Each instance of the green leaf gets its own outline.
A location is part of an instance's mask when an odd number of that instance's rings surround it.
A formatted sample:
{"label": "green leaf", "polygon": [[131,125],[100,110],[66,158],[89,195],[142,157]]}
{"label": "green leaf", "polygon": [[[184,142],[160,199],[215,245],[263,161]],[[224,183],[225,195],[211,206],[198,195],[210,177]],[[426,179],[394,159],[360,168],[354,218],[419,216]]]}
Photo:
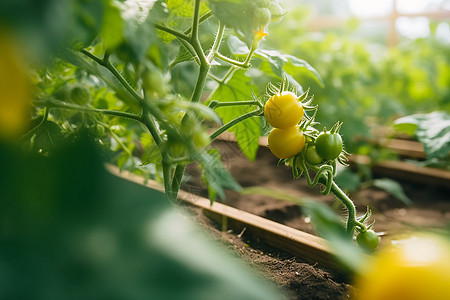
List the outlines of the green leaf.
{"label": "green leaf", "polygon": [[356,273],[364,269],[365,262],[365,258],[362,252],[349,238],[344,225],[340,217],[331,209],[323,203],[315,201],[305,201],[302,206],[302,210],[311,217],[311,221],[318,234],[322,237],[327,240],[334,254],[343,267],[354,273]]}
{"label": "green leaf", "polygon": [[240,186],[234,179],[228,171],[223,165],[219,151],[216,149],[210,149],[200,154],[199,159],[200,165],[202,172],[202,177],[208,188],[210,199],[213,203],[216,199],[217,194],[221,199],[225,199],[224,187],[233,190],[238,191],[242,190]]}
{"label": "green leaf", "polygon": [[[236,137],[237,142],[244,154],[252,161],[255,159],[258,147],[258,143],[261,132],[260,119],[257,117],[251,117],[237,124],[229,129],[230,132],[234,132]],[[211,95],[210,100],[225,101],[244,101],[249,99],[249,95],[251,95],[251,79],[245,75],[245,70],[237,70],[232,77],[226,84],[221,84]],[[255,109],[254,107],[244,106],[232,106],[219,108],[216,111],[225,123],[227,123],[242,115]]]}
{"label": "green leaf", "polygon": [[106,49],[113,49],[120,44],[123,40],[123,25],[119,7],[115,3],[114,1],[108,1],[105,9],[105,13],[101,30],[100,34],[103,42]]}
{"label": "green leaf", "polygon": [[[168,17],[167,9],[163,1],[160,0],[156,1],[126,1],[121,6],[121,16],[124,24],[123,35],[126,42],[130,47],[133,53],[133,58],[138,61],[144,58],[149,50],[151,45],[157,45],[158,47],[162,47],[162,43],[158,37],[155,29],[153,25],[156,22],[164,20]],[[166,52],[162,49],[159,54],[164,55]]]}
{"label": "green leaf", "polygon": [[211,9],[216,17],[224,24],[228,27],[234,29],[238,35],[240,35],[247,45],[250,45],[252,41],[252,30],[253,24],[252,20],[246,13],[247,9],[248,10],[246,1],[240,0],[210,0],[209,3]]}
{"label": "green leaf", "polygon": [[372,184],[376,187],[383,190],[387,192],[393,196],[397,199],[401,201],[406,205],[411,205],[412,203],[411,199],[405,194],[401,185],[397,182],[393,180],[387,178],[383,178],[381,179],[377,179],[373,180]]}
{"label": "green leaf", "polygon": [[[171,15],[174,16],[189,18],[192,17],[194,9],[194,4],[193,6],[194,1],[190,0],[166,0],[167,7],[170,11]],[[207,5],[203,0],[200,4],[200,14],[202,14],[206,13],[209,9]]]}
{"label": "green leaf", "polygon": [[235,55],[244,55],[248,54],[250,50],[248,46],[237,37],[233,35],[232,35],[228,38],[227,43],[228,47],[231,53]]}
{"label": "green leaf", "polygon": [[262,50],[258,49],[255,53],[255,57],[258,57],[269,62],[270,66],[272,70],[278,77],[282,78],[285,73],[293,74],[299,72],[300,70],[313,79],[322,87],[325,85],[319,73],[309,64],[305,61],[294,56],[290,55],[283,54],[278,51],[274,50]]}
{"label": "green leaf", "polygon": [[345,168],[341,170],[343,171],[338,171],[338,172],[335,178],[335,183],[342,189],[348,192],[352,192],[356,191],[359,187],[361,183],[361,180],[359,175],[355,173],[349,168]]}
{"label": "green leaf", "polygon": [[[427,159],[440,158],[447,158],[450,154],[450,115],[444,112],[437,111],[427,114],[417,114],[398,119],[395,121],[395,128],[406,129],[414,132],[418,139],[424,146],[424,150],[427,156]],[[416,127],[414,131],[412,129]]]}
{"label": "green leaf", "polygon": [[46,121],[38,127],[35,132],[33,147],[36,150],[42,150],[44,153],[58,146],[63,140],[64,136],[59,125],[54,122],[50,121]]}
{"label": "green leaf", "polygon": [[141,166],[144,166],[152,163],[156,164],[160,164],[161,162],[161,153],[159,149],[151,135],[147,133],[144,133],[141,137],[142,148],[144,149],[144,153],[142,154],[141,161]]}
{"label": "green leaf", "polygon": [[174,61],[171,64],[169,68],[171,69],[172,68],[179,63],[188,61],[192,61],[194,58],[194,57],[190,51],[183,45],[181,43],[178,54]]}

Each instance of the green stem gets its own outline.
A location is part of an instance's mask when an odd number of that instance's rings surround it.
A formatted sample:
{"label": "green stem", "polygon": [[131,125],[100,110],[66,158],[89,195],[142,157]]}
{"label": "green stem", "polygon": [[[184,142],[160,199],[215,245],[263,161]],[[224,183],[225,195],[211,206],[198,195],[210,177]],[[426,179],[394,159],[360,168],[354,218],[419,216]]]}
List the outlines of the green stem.
{"label": "green stem", "polygon": [[222,79],[221,79],[210,73],[208,73],[208,76],[215,81],[220,84],[221,83],[223,83]]}
{"label": "green stem", "polygon": [[225,29],[225,25],[223,23],[219,22],[219,26],[213,45],[210,52],[207,57],[208,64],[209,63],[211,63],[219,49],[224,33]]}
{"label": "green stem", "polygon": [[79,51],[96,62],[100,65],[108,69],[119,81],[124,87],[132,96],[134,100],[141,104],[143,103],[143,99],[131,86],[125,79],[122,75],[110,61],[109,58],[109,54],[110,53],[106,52],[104,57],[103,60],[84,49],[83,49]]}
{"label": "green stem", "polygon": [[176,193],[177,194],[180,188],[182,180],[183,175],[185,171],[185,165],[184,163],[180,163],[176,165],[176,166],[173,178],[171,188],[172,193]]}
{"label": "green stem", "polygon": [[250,65],[247,60],[243,62],[240,62],[223,55],[221,53],[217,52],[213,54],[215,57],[224,61],[237,67],[244,68],[249,68],[250,66]]}
{"label": "green stem", "polygon": [[225,75],[223,77],[221,81],[222,84],[226,83],[228,80],[238,68],[239,67],[237,67],[233,65],[232,65]]}
{"label": "green stem", "polygon": [[59,100],[48,99],[44,100],[38,100],[33,103],[37,106],[44,106],[48,108],[55,108],[75,110],[83,112],[92,113],[97,113],[129,119],[137,121],[142,122],[141,116],[136,114],[121,111],[102,109],[96,109],[94,108],[81,106],[74,104],[61,101]]}
{"label": "green stem", "polygon": [[144,101],[143,97],[138,94],[131,86],[117,69],[110,61],[109,59],[110,58],[105,55],[105,59],[103,61],[103,66],[109,70],[119,81],[124,87],[133,97],[139,104],[144,105]]}
{"label": "green stem", "polygon": [[49,114],[49,107],[45,107],[44,115],[42,119],[39,123],[38,125],[37,125],[21,137],[21,140],[23,140],[34,134],[35,131],[47,121]]}
{"label": "green stem", "polygon": [[[188,50],[197,64],[200,65],[200,61],[198,56],[195,50],[191,44],[189,42],[182,39],[179,39],[180,43]],[[169,66],[172,67],[173,67],[173,65]]]}
{"label": "green stem", "polygon": [[200,66],[197,81],[193,92],[191,96],[191,102],[198,102],[202,99],[201,98],[206,81],[209,71],[210,67],[209,64],[205,64],[203,62]]}
{"label": "green stem", "polygon": [[177,193],[173,193],[172,188],[172,171],[173,165],[165,160],[164,158],[162,162],[163,172],[164,182],[165,192],[170,201],[175,202],[177,198]]}
{"label": "green stem", "polygon": [[133,157],[133,155],[131,151],[120,139],[113,131],[108,125],[107,127],[106,127],[111,135],[116,141],[122,149],[126,152],[129,157]]}
{"label": "green stem", "polygon": [[188,35],[173,29],[160,24],[154,24],[154,26],[155,28],[168,33],[180,39],[187,41],[191,40],[190,39]]}
{"label": "green stem", "polygon": [[[213,13],[211,10],[202,15],[199,19],[199,24],[203,22],[213,15]],[[191,33],[192,29],[192,27],[189,27],[184,33],[185,35],[189,35]]]}
{"label": "green stem", "polygon": [[142,116],[142,120],[141,122],[146,126],[153,138],[155,142],[159,147],[160,151],[161,150],[161,146],[163,142],[160,134],[157,128],[154,120],[146,108],[144,108]]}
{"label": "green stem", "polygon": [[223,125],[210,135],[211,140],[215,139],[218,136],[233,126],[251,117],[257,116],[261,114],[261,109],[258,108],[258,109],[247,113],[242,115],[227,123]]}
{"label": "green stem", "polygon": [[[344,205],[347,209],[348,213],[347,223],[347,227],[346,229],[349,236],[352,237],[355,231],[355,227],[358,227],[364,231],[367,227],[356,219],[356,208],[353,202],[340,188],[333,180],[331,187],[331,192],[338,198],[339,198]],[[327,179],[323,176],[318,179],[321,184],[326,184]]]}
{"label": "green stem", "polygon": [[208,106],[213,109],[219,108],[220,107],[237,106],[252,105],[256,105],[261,108],[262,108],[262,104],[258,101],[254,100],[242,101],[236,101],[220,102],[216,100],[212,100],[209,104]]}

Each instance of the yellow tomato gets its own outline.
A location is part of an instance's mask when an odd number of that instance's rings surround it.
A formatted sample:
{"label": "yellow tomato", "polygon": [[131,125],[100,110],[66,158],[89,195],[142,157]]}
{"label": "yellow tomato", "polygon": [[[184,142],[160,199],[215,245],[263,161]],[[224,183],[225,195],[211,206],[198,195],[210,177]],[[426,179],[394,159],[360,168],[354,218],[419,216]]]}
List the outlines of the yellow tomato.
{"label": "yellow tomato", "polygon": [[305,138],[302,131],[299,128],[299,126],[293,126],[291,127],[282,129],[274,128],[269,134],[268,138],[268,142],[269,148],[273,154],[279,158],[289,158],[299,153],[303,148],[305,144]]}
{"label": "yellow tomato", "polygon": [[414,300],[446,300],[450,299],[450,242],[434,235],[420,235],[398,243],[400,245],[393,246],[380,250],[364,273],[355,281],[355,295],[354,299],[375,300],[399,300],[403,299]]}
{"label": "yellow tomato", "polygon": [[0,139],[10,140],[18,137],[23,134],[28,125],[30,104],[29,88],[27,76],[21,64],[17,50],[13,45],[12,38],[0,28]]}
{"label": "yellow tomato", "polygon": [[266,104],[264,108],[264,115],[266,119],[270,125],[276,128],[286,128],[294,126],[298,124],[302,118],[304,114],[304,109],[302,103],[298,101],[298,97],[292,92],[285,91],[271,97]]}

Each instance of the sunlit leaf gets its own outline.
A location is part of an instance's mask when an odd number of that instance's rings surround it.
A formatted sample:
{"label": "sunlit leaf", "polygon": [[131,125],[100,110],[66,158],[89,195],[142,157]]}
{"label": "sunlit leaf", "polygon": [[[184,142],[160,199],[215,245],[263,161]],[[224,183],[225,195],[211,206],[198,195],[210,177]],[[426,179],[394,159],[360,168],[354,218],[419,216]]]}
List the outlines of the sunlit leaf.
{"label": "sunlit leaf", "polygon": [[402,202],[407,205],[411,205],[412,203],[411,199],[405,194],[403,189],[401,185],[398,182],[391,179],[385,178],[381,178],[383,179],[376,179],[371,182],[374,186],[387,192]]}
{"label": "sunlit leaf", "polygon": [[216,149],[210,149],[200,154],[199,159],[200,165],[202,172],[202,177],[208,188],[210,198],[213,203],[216,199],[216,194],[220,199],[225,199],[225,194],[224,189],[226,188],[238,191],[241,189],[240,185],[236,182],[232,176],[228,171],[223,165],[219,151]]}
{"label": "sunlit leaf", "polygon": [[[251,99],[251,92],[252,88],[250,78],[246,76],[244,70],[237,70],[232,77],[226,84],[220,84],[210,97],[211,100],[224,101],[243,101]],[[230,128],[229,131],[234,132],[238,143],[242,151],[250,160],[254,160],[258,147],[258,143],[261,132],[260,126],[261,127],[259,118],[255,117],[251,117],[241,122]],[[233,106],[229,107],[218,108],[216,111],[223,121],[225,123],[229,122],[238,117],[255,109],[257,107],[241,106]]]}

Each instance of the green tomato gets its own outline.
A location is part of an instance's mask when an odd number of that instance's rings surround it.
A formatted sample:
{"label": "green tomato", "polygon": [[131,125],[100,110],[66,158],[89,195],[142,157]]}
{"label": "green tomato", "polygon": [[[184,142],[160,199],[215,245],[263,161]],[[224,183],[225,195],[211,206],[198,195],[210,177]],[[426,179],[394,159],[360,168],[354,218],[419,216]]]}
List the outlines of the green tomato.
{"label": "green tomato", "polygon": [[206,132],[202,131],[199,131],[195,133],[192,138],[193,139],[193,143],[195,147],[198,151],[202,150],[207,146],[209,145],[211,141],[210,137]]}
{"label": "green tomato", "polygon": [[143,82],[143,86],[148,94],[152,95],[156,94],[160,96],[164,96],[167,93],[168,89],[166,81],[165,81],[163,73],[158,69],[156,67],[148,70],[144,73],[142,78]]}
{"label": "green tomato", "polygon": [[335,159],[339,156],[342,151],[343,147],[343,142],[341,137],[339,133],[322,132],[316,139],[315,144],[317,153],[324,159],[331,160]]}
{"label": "green tomato", "polygon": [[75,103],[79,105],[84,105],[90,101],[91,96],[88,88],[80,85],[76,85],[71,88],[69,97],[71,102]]}
{"label": "green tomato", "polygon": [[316,165],[320,164],[323,160],[324,159],[320,156],[319,155],[316,150],[316,147],[312,145],[311,145],[309,146],[308,146],[305,153],[305,157],[306,161],[312,165]]}
{"label": "green tomato", "polygon": [[271,22],[276,22],[280,21],[282,17],[286,14],[286,12],[279,4],[275,2],[271,2],[271,3],[268,7],[269,11],[270,9],[271,17]]}
{"label": "green tomato", "polygon": [[271,19],[271,13],[269,9],[267,8],[259,7],[261,8],[256,8],[253,13],[253,19],[252,17],[254,27],[257,28],[264,27],[268,25]]}
{"label": "green tomato", "polygon": [[270,0],[256,0],[254,4],[256,6],[254,7],[268,8],[271,4],[272,1]]}
{"label": "green tomato", "polygon": [[378,236],[376,232],[370,229],[368,231],[362,232],[358,234],[356,240],[359,246],[363,249],[367,251],[371,251],[375,250],[378,246],[379,242],[379,240]]}

